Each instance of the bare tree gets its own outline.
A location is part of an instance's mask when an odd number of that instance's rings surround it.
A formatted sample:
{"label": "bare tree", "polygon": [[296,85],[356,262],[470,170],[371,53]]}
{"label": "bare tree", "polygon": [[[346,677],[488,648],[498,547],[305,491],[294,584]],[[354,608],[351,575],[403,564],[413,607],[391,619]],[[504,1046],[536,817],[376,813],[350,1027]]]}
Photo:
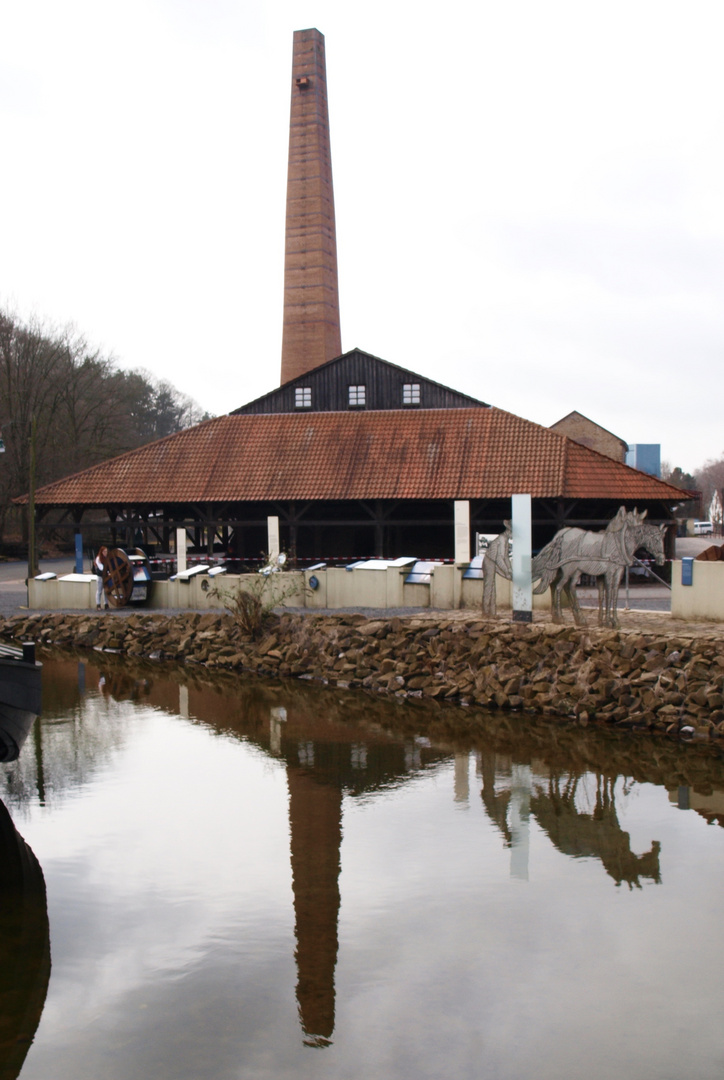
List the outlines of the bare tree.
{"label": "bare tree", "polygon": [[[24,326],[12,318],[0,313],[0,424],[5,437],[6,447],[0,479],[0,527],[4,524],[8,511],[9,500],[27,488],[29,479],[31,427],[35,418],[37,434],[36,443],[37,460],[44,462],[52,459],[54,434],[59,409],[62,381],[61,374],[68,352],[68,340],[63,336],[49,337],[35,320]],[[46,469],[38,468],[38,476],[42,478]]]}
{"label": "bare tree", "polygon": [[4,531],[14,498],[29,490],[31,427],[35,418],[36,481],[39,486],[196,423],[205,418],[196,404],[166,381],[157,381],[146,371],[120,371],[112,359],[90,348],[82,336],[70,326],[59,330],[34,320],[24,324],[15,315],[0,311],[0,426],[6,449],[0,461],[0,539]]}
{"label": "bare tree", "polygon": [[661,475],[663,480],[672,485],[683,490],[697,490],[696,478],[691,474],[684,471],[678,466],[672,468],[666,460],[661,463]]}
{"label": "bare tree", "polygon": [[724,489],[724,457],[715,460],[710,458],[696,473],[696,487],[701,491],[702,499],[702,507],[708,507],[715,492]]}

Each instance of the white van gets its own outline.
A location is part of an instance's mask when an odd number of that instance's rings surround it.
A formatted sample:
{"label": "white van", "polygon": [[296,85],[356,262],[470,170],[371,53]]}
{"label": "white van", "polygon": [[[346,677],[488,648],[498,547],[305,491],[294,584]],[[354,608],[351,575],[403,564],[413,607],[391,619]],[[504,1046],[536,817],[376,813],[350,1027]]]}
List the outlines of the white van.
{"label": "white van", "polygon": [[713,525],[711,521],[694,521],[694,536],[703,535],[713,535]]}

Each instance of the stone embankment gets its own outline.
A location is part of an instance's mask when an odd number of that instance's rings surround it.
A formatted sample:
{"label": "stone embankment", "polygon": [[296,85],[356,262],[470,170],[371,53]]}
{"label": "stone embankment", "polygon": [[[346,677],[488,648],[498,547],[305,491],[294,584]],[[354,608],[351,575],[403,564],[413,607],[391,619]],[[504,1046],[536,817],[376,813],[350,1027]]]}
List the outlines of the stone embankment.
{"label": "stone embankment", "polygon": [[515,624],[503,619],[414,617],[371,619],[359,614],[336,615],[282,614],[257,641],[242,633],[229,615],[189,613],[170,616],[159,614],[104,615],[48,614],[17,616],[0,623],[0,636],[57,647],[106,650],[138,658],[192,664],[277,677],[313,679],[336,686],[365,689],[403,697],[423,698],[510,710],[530,710],[547,716],[574,719],[584,725],[592,721],[698,739],[724,738],[724,637],[720,634],[667,633],[556,626],[550,623]]}

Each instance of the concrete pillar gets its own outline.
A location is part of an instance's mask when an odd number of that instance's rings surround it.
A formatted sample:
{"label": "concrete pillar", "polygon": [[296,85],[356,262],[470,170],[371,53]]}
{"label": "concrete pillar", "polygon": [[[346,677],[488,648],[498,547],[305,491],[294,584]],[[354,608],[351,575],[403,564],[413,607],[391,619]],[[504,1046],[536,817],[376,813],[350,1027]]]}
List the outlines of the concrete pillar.
{"label": "concrete pillar", "polygon": [[282,384],[341,354],[336,235],[327,96],[324,36],[315,28],[294,32],[293,51],[286,217],[284,308],[281,377]]}
{"label": "concrete pillar", "polygon": [[177,573],[187,570],[187,559],[186,555],[187,545],[187,539],[186,530],[182,528],[176,528],[176,545]]}
{"label": "concrete pillar", "polygon": [[470,505],[468,500],[455,500],[454,505],[455,555],[455,564],[470,564]]}
{"label": "concrete pillar", "polygon": [[280,552],[279,523],[279,518],[276,516],[269,516],[267,519],[268,543],[268,560],[276,559]]}
{"label": "concrete pillar", "polygon": [[454,580],[454,592],[453,603],[455,608],[460,608],[462,599],[462,579],[463,567],[466,568],[470,562],[470,505],[468,500],[455,500],[454,506],[455,575]]}
{"label": "concrete pillar", "polygon": [[512,499],[512,601],[514,621],[532,622],[532,515],[531,496],[527,494],[513,494]]}

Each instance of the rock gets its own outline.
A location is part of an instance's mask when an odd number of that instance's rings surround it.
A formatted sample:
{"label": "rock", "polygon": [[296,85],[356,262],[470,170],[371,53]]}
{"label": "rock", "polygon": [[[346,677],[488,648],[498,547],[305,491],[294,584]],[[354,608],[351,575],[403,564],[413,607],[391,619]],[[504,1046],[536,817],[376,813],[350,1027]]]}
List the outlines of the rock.
{"label": "rock", "polygon": [[203,664],[372,689],[398,696],[483,704],[498,709],[534,709],[551,718],[577,716],[579,723],[604,722],[627,728],[667,730],[691,727],[695,738],[724,737],[724,642],[715,637],[701,639],[540,624],[512,624],[502,621],[443,619],[431,626],[429,618],[368,619],[362,615],[327,616],[287,614],[275,619],[260,642],[243,635],[227,615],[191,613],[173,616],[134,613],[126,617],[52,614],[0,620],[0,632],[7,638],[52,642],[57,646],[121,651],[130,655]]}

